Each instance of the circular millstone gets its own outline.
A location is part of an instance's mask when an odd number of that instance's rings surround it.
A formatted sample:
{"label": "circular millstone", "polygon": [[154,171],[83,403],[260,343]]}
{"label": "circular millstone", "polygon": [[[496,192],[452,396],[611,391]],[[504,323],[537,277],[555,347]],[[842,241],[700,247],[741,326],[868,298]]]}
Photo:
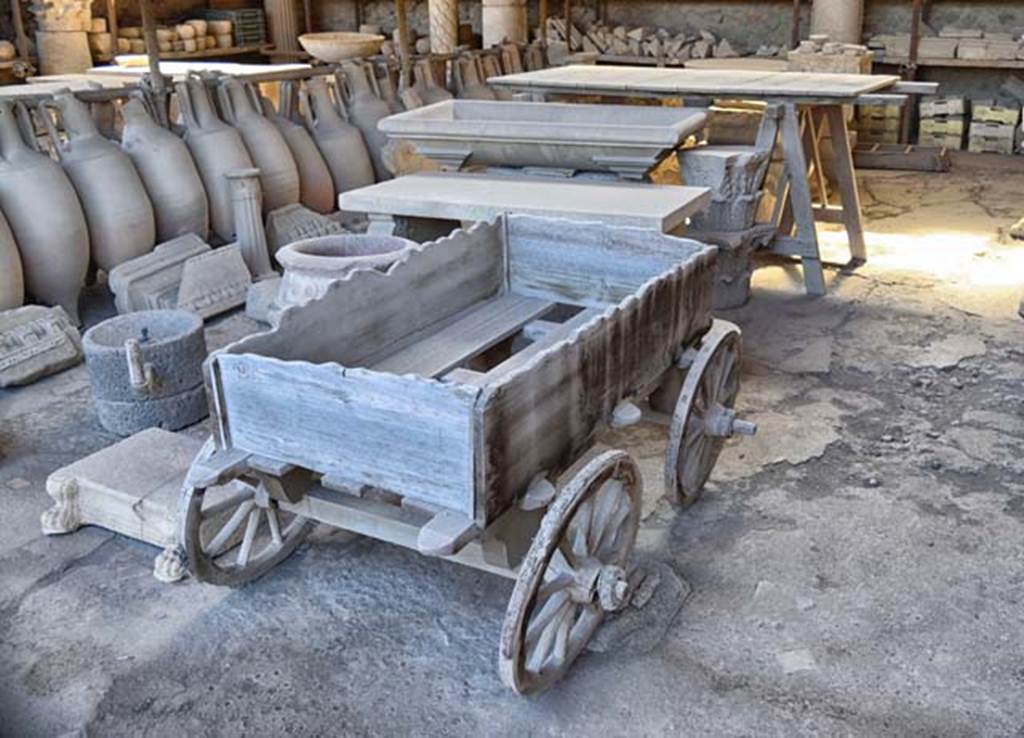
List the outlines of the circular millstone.
{"label": "circular millstone", "polygon": [[171,431],[178,430],[198,422],[208,415],[208,407],[204,385],[199,386],[171,396],[153,400],[136,401],[96,400],[97,410],[101,424],[108,431],[123,436],[131,435],[147,428],[156,427]]}

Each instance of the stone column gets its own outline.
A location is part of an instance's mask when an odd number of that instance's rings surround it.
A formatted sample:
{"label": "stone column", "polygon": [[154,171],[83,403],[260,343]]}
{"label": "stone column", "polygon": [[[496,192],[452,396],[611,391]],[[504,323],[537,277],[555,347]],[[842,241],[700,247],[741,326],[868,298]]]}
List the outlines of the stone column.
{"label": "stone column", "polygon": [[483,0],[482,11],[482,44],[485,49],[506,41],[517,43],[527,43],[528,39],[526,0]]}
{"label": "stone column", "polygon": [[458,0],[428,0],[429,20],[429,35],[431,52],[444,54],[453,52],[458,43]]}
{"label": "stone column", "polygon": [[828,34],[831,40],[836,42],[862,44],[864,5],[864,0],[813,0],[811,18],[811,34]]}
{"label": "stone column", "polygon": [[226,175],[231,184],[232,198],[236,237],[243,258],[255,282],[256,281],[277,275],[271,266],[262,214],[262,194],[259,177],[261,170],[254,168],[231,171]]}

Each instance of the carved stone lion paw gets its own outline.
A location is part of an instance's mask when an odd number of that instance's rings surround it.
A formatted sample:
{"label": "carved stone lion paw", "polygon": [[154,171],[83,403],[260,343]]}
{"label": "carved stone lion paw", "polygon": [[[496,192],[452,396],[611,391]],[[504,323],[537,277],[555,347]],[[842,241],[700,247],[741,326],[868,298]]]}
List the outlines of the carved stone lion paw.
{"label": "carved stone lion paw", "polygon": [[188,574],[186,554],[179,546],[170,546],[162,551],[154,560],[153,576],[161,582],[172,583],[182,579]]}

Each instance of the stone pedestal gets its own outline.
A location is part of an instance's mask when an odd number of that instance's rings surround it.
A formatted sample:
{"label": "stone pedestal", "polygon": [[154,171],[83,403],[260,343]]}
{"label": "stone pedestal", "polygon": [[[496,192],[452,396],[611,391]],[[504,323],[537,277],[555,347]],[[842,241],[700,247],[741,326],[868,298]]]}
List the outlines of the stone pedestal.
{"label": "stone pedestal", "polygon": [[181,487],[191,463],[202,446],[202,441],[156,428],[145,430],[52,473],[47,480],[46,487],[55,504],[41,516],[42,532],[47,535],[69,534],[84,525],[95,525],[165,549],[154,561],[154,576],[163,581],[174,581],[186,575],[185,558],[177,543],[177,518]]}
{"label": "stone pedestal", "polygon": [[229,172],[226,176],[230,182],[237,243],[243,259],[253,279],[256,281],[277,275],[271,266],[262,216],[262,191],[259,177],[260,169],[251,168]]}
{"label": "stone pedestal", "polygon": [[504,42],[523,43],[528,42],[528,30],[526,4],[526,0],[483,0],[482,11],[482,44],[485,49]]}

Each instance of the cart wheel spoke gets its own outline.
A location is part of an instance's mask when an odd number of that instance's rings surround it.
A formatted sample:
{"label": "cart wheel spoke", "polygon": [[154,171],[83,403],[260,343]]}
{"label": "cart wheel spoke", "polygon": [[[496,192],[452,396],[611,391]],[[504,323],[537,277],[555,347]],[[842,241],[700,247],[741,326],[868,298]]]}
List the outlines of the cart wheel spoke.
{"label": "cart wheel spoke", "polygon": [[250,512],[242,543],[239,549],[237,557],[237,566],[243,567],[248,563],[257,531],[259,527],[263,509],[257,508]]}
{"label": "cart wheel spoke", "polygon": [[277,512],[277,506],[273,502],[266,510],[267,519],[273,545],[278,546],[282,545],[283,541],[281,534]]}
{"label": "cart wheel spoke", "polygon": [[204,549],[203,553],[213,558],[222,553],[231,538],[255,506],[255,502],[251,498],[243,502],[235,511],[225,524]]}
{"label": "cart wheel spoke", "polygon": [[255,491],[251,486],[243,483],[237,483],[233,492],[229,496],[210,505],[202,510],[202,515],[204,519],[211,519],[216,517],[222,513],[227,511],[254,497]]}
{"label": "cart wheel spoke", "polygon": [[635,463],[622,451],[610,451],[594,458],[554,498],[522,563],[503,626],[499,665],[503,680],[519,694],[541,690],[561,677],[578,657],[603,618],[605,607],[616,608],[622,605],[609,597],[607,576],[623,576],[637,535],[641,497],[641,477]]}

